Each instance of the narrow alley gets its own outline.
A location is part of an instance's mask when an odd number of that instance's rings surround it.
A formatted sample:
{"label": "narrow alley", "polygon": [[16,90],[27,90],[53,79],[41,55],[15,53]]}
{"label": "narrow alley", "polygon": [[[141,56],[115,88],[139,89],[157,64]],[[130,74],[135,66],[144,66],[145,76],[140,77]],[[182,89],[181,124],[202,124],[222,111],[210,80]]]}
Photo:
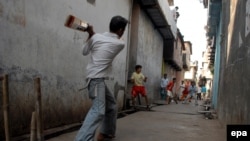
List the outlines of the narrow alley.
{"label": "narrow alley", "polygon": [[[203,114],[198,113],[198,109],[193,102],[189,104],[178,104],[172,103],[169,105],[164,105],[153,107],[152,111],[139,111],[137,112],[118,119],[117,124],[117,130],[116,137],[114,141],[174,141],[183,141],[181,140],[190,141],[226,141],[226,132],[225,127],[222,126],[217,119],[206,119]],[[76,135],[77,131],[65,134],[49,139],[47,141],[73,141]],[[202,103],[201,101],[198,103]]]}
{"label": "narrow alley", "polygon": [[[0,141],[91,141],[96,140],[101,141],[115,136],[115,141],[239,141],[245,140],[250,141],[250,0],[73,0],[0,0]],[[143,109],[135,112],[136,108]]]}

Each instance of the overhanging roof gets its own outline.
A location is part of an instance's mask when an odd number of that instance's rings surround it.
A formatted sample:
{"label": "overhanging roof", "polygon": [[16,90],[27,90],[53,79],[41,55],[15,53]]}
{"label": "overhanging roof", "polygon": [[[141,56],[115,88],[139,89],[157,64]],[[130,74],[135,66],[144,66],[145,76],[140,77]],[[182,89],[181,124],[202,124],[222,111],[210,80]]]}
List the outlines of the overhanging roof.
{"label": "overhanging roof", "polygon": [[[174,30],[174,28],[171,29],[171,24],[169,23],[173,23],[166,20],[169,18],[174,18],[172,17],[167,16],[169,15],[165,15],[164,10],[160,7],[163,7],[160,5],[158,0],[137,0],[141,6],[142,8],[148,16],[152,22],[155,27],[158,31],[164,40],[170,40],[175,38],[175,35],[172,30]],[[164,5],[167,6],[164,8],[169,8],[168,5],[169,4]],[[165,0],[166,2],[167,4],[167,1]]]}
{"label": "overhanging roof", "polygon": [[181,71],[182,70],[180,66],[174,61],[176,60],[166,60],[166,62],[170,65],[177,71]]}
{"label": "overhanging roof", "polygon": [[221,5],[221,0],[210,0],[209,5],[208,13],[207,28],[207,36],[211,37],[214,36],[215,36],[217,29],[217,27],[219,23],[220,15],[221,7],[222,3]]}

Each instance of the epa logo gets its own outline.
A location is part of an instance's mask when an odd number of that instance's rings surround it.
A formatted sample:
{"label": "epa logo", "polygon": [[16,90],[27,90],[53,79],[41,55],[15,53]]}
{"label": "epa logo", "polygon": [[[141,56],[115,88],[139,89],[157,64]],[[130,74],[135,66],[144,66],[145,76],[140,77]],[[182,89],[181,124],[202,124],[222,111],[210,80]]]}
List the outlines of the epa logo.
{"label": "epa logo", "polygon": [[231,131],[231,136],[233,136],[237,138],[243,136],[243,137],[247,137],[247,131]]}
{"label": "epa logo", "polygon": [[250,125],[227,125],[227,141],[250,141],[250,135],[247,134],[250,133]]}

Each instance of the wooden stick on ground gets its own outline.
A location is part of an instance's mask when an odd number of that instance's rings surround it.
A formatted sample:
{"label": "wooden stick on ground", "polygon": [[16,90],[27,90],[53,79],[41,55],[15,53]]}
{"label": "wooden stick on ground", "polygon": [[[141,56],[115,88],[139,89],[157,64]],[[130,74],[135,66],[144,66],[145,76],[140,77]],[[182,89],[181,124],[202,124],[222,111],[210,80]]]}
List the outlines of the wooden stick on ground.
{"label": "wooden stick on ground", "polygon": [[4,75],[3,78],[3,84],[2,82],[3,86],[3,109],[4,121],[5,135],[6,141],[10,141],[10,136],[9,121],[9,95],[8,80],[8,75]]}
{"label": "wooden stick on ground", "polygon": [[37,132],[36,127],[36,112],[32,112],[31,126],[30,140],[31,141],[37,141],[36,138],[37,138],[36,133]]}
{"label": "wooden stick on ground", "polygon": [[40,78],[35,78],[35,82],[34,83],[35,87],[36,99],[36,118],[37,124],[36,122],[37,130],[37,140],[39,141],[43,141],[43,132],[42,117],[42,109],[41,94],[41,89]]}

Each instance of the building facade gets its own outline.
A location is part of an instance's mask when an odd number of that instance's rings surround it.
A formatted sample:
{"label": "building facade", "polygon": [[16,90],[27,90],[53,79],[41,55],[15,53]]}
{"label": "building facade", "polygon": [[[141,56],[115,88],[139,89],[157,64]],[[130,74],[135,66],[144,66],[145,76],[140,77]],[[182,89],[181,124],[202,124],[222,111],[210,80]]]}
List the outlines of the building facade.
{"label": "building facade", "polygon": [[229,0],[231,1],[223,0],[211,0],[203,3],[207,4],[205,7],[208,7],[209,15],[207,27],[207,35],[210,40],[213,44],[211,47],[212,50],[210,54],[211,59],[210,64],[214,71],[212,94],[212,103],[218,114],[219,119],[224,125],[229,124],[250,124],[250,105],[249,101],[250,99],[249,95],[250,75],[249,76],[250,69],[249,64],[250,28],[250,17],[249,19],[250,11],[250,0]]}
{"label": "building facade", "polygon": [[190,62],[190,70],[185,72],[185,77],[184,75],[185,80],[193,81],[197,82],[198,67],[198,61],[193,61],[195,62]]}
{"label": "building facade", "polygon": [[192,47],[192,43],[189,41],[185,41],[184,43],[185,47],[185,51],[183,53],[183,68],[186,70],[184,74],[184,79],[187,80],[192,81],[190,80],[196,81],[196,77],[198,69],[198,61],[192,62],[191,63]]}
{"label": "building facade", "polygon": [[[117,98],[119,110],[126,108],[126,100],[130,98],[131,85],[128,81],[133,71],[136,64],[143,65],[143,74],[149,78],[146,84],[147,93],[151,102],[159,96],[160,79],[162,74],[162,65],[166,62],[173,62],[168,64],[174,73],[178,70],[182,69],[183,63],[177,58],[182,55],[181,51],[183,50],[181,39],[177,39],[177,27],[170,11],[169,5],[167,0],[153,0],[149,1],[139,0],[134,0],[118,1],[114,0],[104,1],[83,1],[77,0],[73,2],[62,0],[60,2],[52,1],[44,1],[34,0],[28,3],[22,0],[17,2],[9,1],[0,2],[0,29],[1,33],[0,40],[0,74],[9,74],[10,111],[11,131],[12,136],[17,136],[29,132],[31,115],[35,108],[34,78],[40,77],[41,81],[43,121],[45,130],[51,128],[73,123],[80,123],[84,118],[91,104],[88,95],[87,90],[79,91],[83,86],[86,75],[85,71],[89,58],[81,55],[82,46],[88,36],[87,34],[67,28],[64,25],[67,16],[71,14],[92,24],[96,32],[101,33],[109,30],[109,22],[112,17],[116,15],[120,15],[126,18],[130,21],[122,38],[126,43],[125,47],[113,62],[112,67],[113,79],[106,83]],[[165,56],[164,49],[173,49],[171,57]],[[2,127],[0,127],[0,139],[4,138],[4,132]],[[3,119],[2,112],[0,112],[0,123],[3,124]],[[172,41],[169,45],[165,42]],[[170,61],[165,59],[170,57]]]}

